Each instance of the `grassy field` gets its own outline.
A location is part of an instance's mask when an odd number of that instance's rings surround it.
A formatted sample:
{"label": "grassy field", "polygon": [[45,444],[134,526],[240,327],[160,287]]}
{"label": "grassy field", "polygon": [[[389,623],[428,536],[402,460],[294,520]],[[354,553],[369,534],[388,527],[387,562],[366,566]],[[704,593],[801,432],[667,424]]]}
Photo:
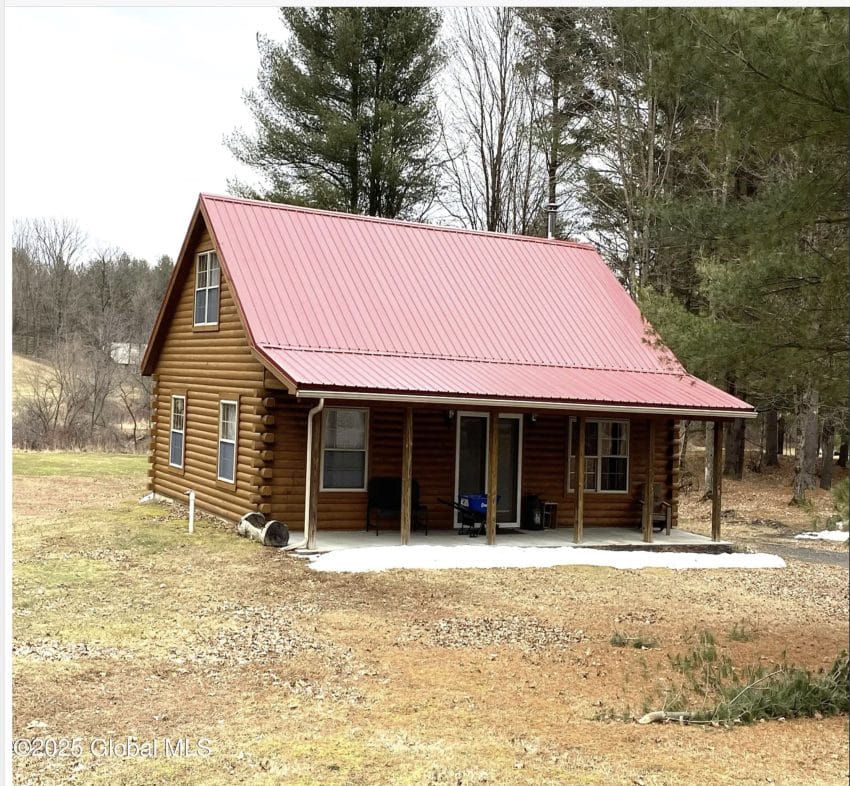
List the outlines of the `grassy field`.
{"label": "grassy field", "polygon": [[[303,562],[236,537],[226,526],[202,517],[190,537],[182,512],[160,504],[139,505],[146,465],[144,458],[60,453],[14,455],[14,731],[17,738],[80,739],[81,755],[15,756],[15,782],[19,784],[547,784],[832,784],[847,783],[848,717],[775,721],[730,729],[708,726],[640,726],[623,718],[659,706],[677,679],[670,660],[688,651],[706,630],[712,632],[719,652],[739,665],[790,661],[812,669],[826,668],[848,642],[847,568],[792,562],[782,571],[627,571],[582,567],[529,570],[402,572],[351,575],[313,574]],[[142,756],[103,755],[106,738],[126,744],[128,737],[159,746]],[[728,506],[743,510],[752,487],[731,488]],[[645,650],[611,644],[613,633],[657,645]],[[176,755],[164,742],[187,738],[191,755]]]}

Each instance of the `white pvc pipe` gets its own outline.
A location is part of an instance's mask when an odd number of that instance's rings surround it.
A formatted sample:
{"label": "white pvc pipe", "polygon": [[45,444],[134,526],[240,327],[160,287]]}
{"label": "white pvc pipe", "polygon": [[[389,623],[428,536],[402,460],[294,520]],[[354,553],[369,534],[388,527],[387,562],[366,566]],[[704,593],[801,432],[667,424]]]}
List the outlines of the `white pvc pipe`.
{"label": "white pvc pipe", "polygon": [[189,534],[193,534],[194,530],[195,495],[196,496],[195,491],[190,489],[185,492],[189,499],[188,516],[188,530]]}
{"label": "white pvc pipe", "polygon": [[314,416],[322,411],[325,403],[325,399],[321,398],[318,404],[309,411],[308,416],[307,444],[306,453],[306,470],[305,493],[304,526],[304,546],[307,546],[309,531],[309,520],[311,499],[312,463],[313,423]]}

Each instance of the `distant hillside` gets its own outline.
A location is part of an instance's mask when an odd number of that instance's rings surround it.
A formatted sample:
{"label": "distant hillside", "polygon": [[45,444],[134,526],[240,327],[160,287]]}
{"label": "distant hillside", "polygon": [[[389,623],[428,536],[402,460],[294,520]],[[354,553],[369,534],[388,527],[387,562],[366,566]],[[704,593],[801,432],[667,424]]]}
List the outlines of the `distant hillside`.
{"label": "distant hillside", "polygon": [[13,354],[12,369],[12,394],[13,408],[19,396],[25,396],[31,392],[31,386],[30,381],[34,376],[36,378],[47,371],[48,367],[44,364],[36,360],[17,354]]}

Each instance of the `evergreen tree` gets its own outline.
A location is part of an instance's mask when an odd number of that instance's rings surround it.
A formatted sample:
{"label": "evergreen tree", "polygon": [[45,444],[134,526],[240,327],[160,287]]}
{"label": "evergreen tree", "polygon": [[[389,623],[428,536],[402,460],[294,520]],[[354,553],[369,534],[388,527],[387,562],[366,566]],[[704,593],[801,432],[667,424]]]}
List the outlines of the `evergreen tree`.
{"label": "evergreen tree", "polygon": [[437,10],[425,8],[324,8],[281,8],[281,15],[288,34],[285,44],[258,36],[261,63],[258,87],[245,96],[257,124],[254,135],[238,132],[227,141],[236,158],[259,171],[269,186],[255,190],[234,182],[230,186],[240,194],[384,217],[409,216],[433,197],[437,173],[430,153],[437,133],[432,85],[443,59],[436,41],[442,18]]}
{"label": "evergreen tree", "polygon": [[[659,205],[656,215],[672,229],[669,249],[659,241],[656,254],[672,260],[682,247],[690,248],[695,274],[688,300],[650,280],[641,295],[645,312],[664,338],[693,371],[728,386],[762,408],[796,410],[799,423],[810,423],[817,414],[846,412],[848,363],[847,212],[848,55],[846,10],[806,9],[705,9],[701,11],[670,11],[679,21],[679,33],[667,40],[670,59],[688,64],[679,71],[679,87],[697,73],[706,92],[692,132],[685,137],[692,161],[700,164],[705,178],[691,181],[676,194],[676,205]],[[813,457],[797,468],[794,497],[799,501],[814,475]],[[817,429],[799,428],[798,455],[816,456]],[[743,457],[743,446],[726,444]]]}

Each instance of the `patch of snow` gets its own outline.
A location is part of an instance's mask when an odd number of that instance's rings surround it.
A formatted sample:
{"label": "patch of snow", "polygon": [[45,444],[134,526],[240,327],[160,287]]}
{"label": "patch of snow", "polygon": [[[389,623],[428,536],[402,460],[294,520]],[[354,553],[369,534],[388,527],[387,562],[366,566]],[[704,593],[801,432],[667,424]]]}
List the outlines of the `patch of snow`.
{"label": "patch of snow", "polygon": [[808,540],[820,540],[840,542],[847,541],[850,536],[850,532],[844,531],[836,531],[825,530],[819,531],[805,532],[795,535],[795,539]]}
{"label": "patch of snow", "polygon": [[343,549],[329,552],[316,557],[309,566],[315,571],[352,573],[375,572],[393,569],[456,569],[553,567],[559,565],[581,565],[607,567],[620,569],[665,568],[671,569],[784,568],[786,563],[778,556],[763,553],[751,554],[738,553],[726,554],[685,553],[641,551],[613,551],[582,547],[530,548],[511,546],[483,548],[479,546],[455,546],[401,545]]}

